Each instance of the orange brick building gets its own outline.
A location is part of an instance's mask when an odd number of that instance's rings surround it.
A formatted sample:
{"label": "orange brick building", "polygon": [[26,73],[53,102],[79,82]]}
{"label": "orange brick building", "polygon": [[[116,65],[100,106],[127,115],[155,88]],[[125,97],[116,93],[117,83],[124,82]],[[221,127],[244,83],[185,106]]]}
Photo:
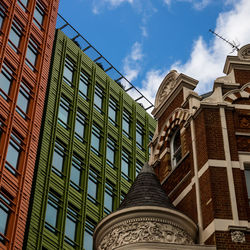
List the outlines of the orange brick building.
{"label": "orange brick building", "polygon": [[57,12],[59,0],[1,0],[0,5],[0,249],[22,249],[24,234],[34,170],[45,97],[51,57],[52,51]]}
{"label": "orange brick building", "polygon": [[239,50],[237,56],[227,56],[224,71],[226,75],[215,80],[213,90],[209,93],[200,96],[193,91],[199,81],[173,70],[166,76],[161,85],[156,96],[155,107],[152,113],[159,123],[151,145],[151,155],[150,164],[154,167],[163,187],[167,193],[172,203],[181,211],[191,218],[199,226],[199,244],[216,245],[217,249],[250,249],[250,45],[246,45]]}

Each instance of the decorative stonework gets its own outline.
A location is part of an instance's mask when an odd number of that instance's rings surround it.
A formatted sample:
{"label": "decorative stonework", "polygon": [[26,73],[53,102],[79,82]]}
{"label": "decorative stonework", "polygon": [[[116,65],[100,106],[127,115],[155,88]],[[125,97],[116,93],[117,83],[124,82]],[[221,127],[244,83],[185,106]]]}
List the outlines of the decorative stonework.
{"label": "decorative stonework", "polygon": [[239,50],[238,55],[241,60],[250,60],[250,44],[244,46]]}
{"label": "decorative stonework", "polygon": [[155,102],[155,108],[156,108],[164,101],[175,86],[176,82],[176,80],[179,74],[178,74],[176,70],[172,70],[165,78],[162,83],[157,94]]}
{"label": "decorative stonework", "polygon": [[154,242],[170,243],[183,244],[187,244],[189,245],[194,244],[191,237],[187,233],[177,226],[165,221],[154,219],[156,218],[140,218],[126,221],[112,228],[110,233],[106,234],[99,245],[98,250],[109,250],[114,249],[118,247],[133,243]]}
{"label": "decorative stonework", "polygon": [[245,236],[244,232],[240,231],[233,231],[232,230],[231,235],[232,242],[238,243],[242,243],[246,242]]}

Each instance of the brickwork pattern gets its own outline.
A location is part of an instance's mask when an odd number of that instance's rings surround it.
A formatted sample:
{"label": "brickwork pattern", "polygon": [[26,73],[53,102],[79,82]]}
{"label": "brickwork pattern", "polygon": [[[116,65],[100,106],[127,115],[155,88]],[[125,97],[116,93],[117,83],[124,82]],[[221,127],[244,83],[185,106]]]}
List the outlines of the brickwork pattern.
{"label": "brickwork pattern", "polygon": [[250,82],[250,70],[245,70],[235,69],[234,71],[236,82],[241,84],[241,86],[249,82]]}

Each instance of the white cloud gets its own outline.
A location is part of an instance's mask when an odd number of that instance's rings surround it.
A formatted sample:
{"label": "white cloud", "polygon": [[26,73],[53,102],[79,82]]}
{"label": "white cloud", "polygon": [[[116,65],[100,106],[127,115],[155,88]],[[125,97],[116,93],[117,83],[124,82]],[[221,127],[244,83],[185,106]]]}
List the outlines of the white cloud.
{"label": "white cloud", "polygon": [[[202,10],[208,6],[212,1],[213,0],[163,0],[164,3],[169,6],[171,5],[173,1],[184,2],[188,2],[193,5],[193,7],[197,10]],[[235,1],[233,0],[226,0],[229,1]]]}
{"label": "white cloud", "polygon": [[[201,36],[195,40],[193,46],[189,59],[185,62],[176,61],[167,71],[163,70],[150,70],[147,74],[145,79],[143,82],[142,92],[153,100],[160,84],[166,73],[171,69],[177,69],[178,71],[198,80],[200,80],[196,91],[202,94],[212,89],[213,83],[216,78],[223,75],[223,69],[226,57],[232,50],[229,45],[215,36],[208,44]],[[228,0],[227,3],[233,5],[230,11],[220,13],[216,21],[216,26],[215,31],[228,39],[233,40],[240,41],[241,45],[242,46],[250,42],[249,38],[250,30],[249,14],[250,12],[250,0],[239,0],[241,1]]]}
{"label": "white cloud", "polygon": [[[127,55],[123,61],[123,69],[124,75],[130,82],[136,79],[140,71],[141,67],[141,63],[140,63],[144,55],[143,56],[142,49],[142,44],[138,42],[135,42],[132,46],[130,53]],[[126,81],[122,81],[122,84],[126,87],[128,87]]]}

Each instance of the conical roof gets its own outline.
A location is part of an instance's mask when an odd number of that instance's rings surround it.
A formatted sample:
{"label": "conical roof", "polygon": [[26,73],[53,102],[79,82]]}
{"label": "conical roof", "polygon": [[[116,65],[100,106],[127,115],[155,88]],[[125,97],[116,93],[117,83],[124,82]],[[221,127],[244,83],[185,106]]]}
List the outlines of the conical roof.
{"label": "conical roof", "polygon": [[126,196],[120,205],[119,210],[121,209],[138,206],[155,206],[167,208],[176,209],[173,205],[169,200],[166,193],[163,189],[161,185],[159,180],[155,174],[151,166],[150,166],[146,162],[143,167],[134,182]]}

